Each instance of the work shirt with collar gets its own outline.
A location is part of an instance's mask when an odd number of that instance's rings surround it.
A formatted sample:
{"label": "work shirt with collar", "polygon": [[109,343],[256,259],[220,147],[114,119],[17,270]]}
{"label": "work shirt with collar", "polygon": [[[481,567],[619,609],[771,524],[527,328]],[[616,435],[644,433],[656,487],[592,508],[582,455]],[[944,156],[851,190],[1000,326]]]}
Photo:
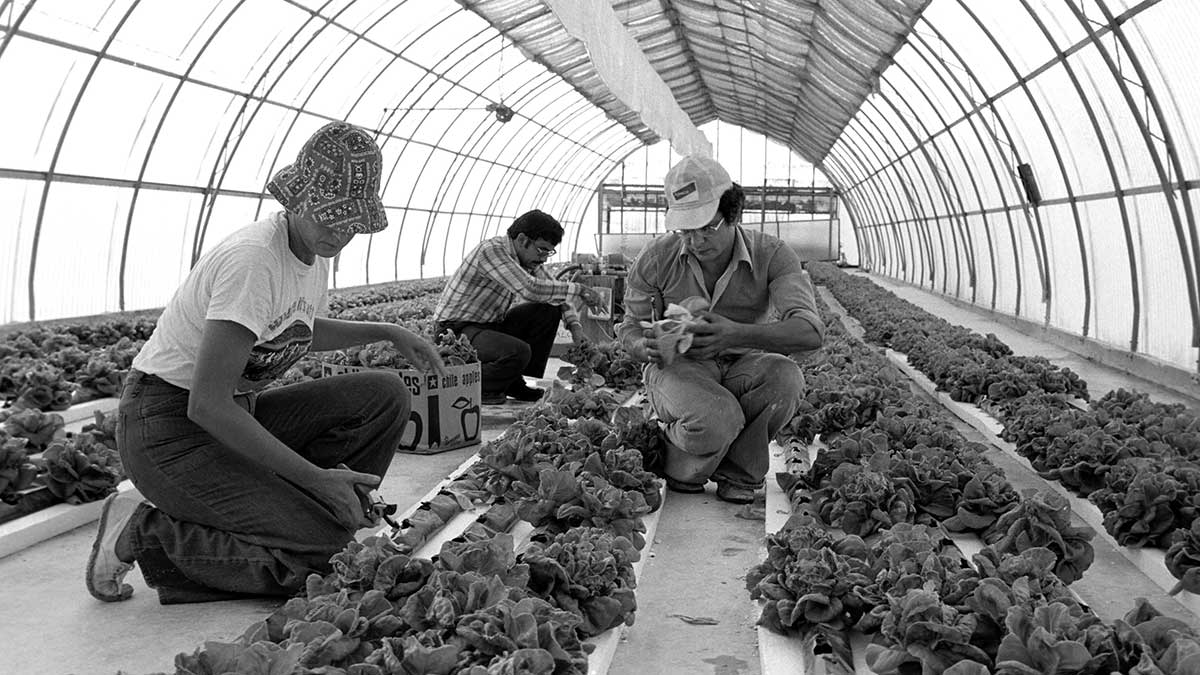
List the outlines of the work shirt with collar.
{"label": "work shirt with collar", "polygon": [[[639,255],[626,279],[624,301],[624,319],[617,332],[621,342],[628,350],[643,335],[639,321],[661,320],[667,305],[694,296],[706,298],[710,311],[736,322],[757,324],[800,317],[806,320],[823,336],[824,326],[817,311],[812,283],[796,252],[778,238],[759,231],[747,230],[739,226],[735,231],[734,248],[730,263],[715,283],[712,295],[707,292],[700,262],[687,250],[683,237],[672,232],[655,239]],[[729,350],[740,353],[746,349]]]}
{"label": "work shirt with collar", "polygon": [[541,264],[531,271],[521,266],[513,240],[505,234],[485,240],[469,253],[444,288],[434,312],[434,320],[440,322],[498,323],[503,321],[511,307],[518,304],[535,302],[561,306],[564,326],[568,328],[579,324],[579,317],[571,302],[581,302],[580,293],[582,286],[578,283],[554,280]]}

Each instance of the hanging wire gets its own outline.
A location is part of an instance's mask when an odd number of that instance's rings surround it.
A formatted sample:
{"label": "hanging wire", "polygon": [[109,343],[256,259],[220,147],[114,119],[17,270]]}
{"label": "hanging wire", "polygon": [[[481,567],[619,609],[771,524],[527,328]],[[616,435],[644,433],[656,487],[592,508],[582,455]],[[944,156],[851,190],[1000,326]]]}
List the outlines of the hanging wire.
{"label": "hanging wire", "polygon": [[515,115],[515,111],[504,103],[505,96],[504,83],[504,52],[507,44],[502,33],[498,33],[497,38],[502,42],[498,51],[498,60],[499,70],[497,80],[497,88],[499,92],[499,101],[489,103],[485,106],[450,107],[446,106],[422,107],[383,107],[378,125],[380,128],[389,114],[396,112],[407,112],[484,110],[493,114],[498,122],[505,123],[511,120]]}
{"label": "hanging wire", "polygon": [[497,80],[497,88],[499,91],[499,100],[502,105],[505,98],[504,81],[504,53],[507,46],[503,33],[498,31],[497,37],[501,44],[498,53],[498,62],[499,68]]}

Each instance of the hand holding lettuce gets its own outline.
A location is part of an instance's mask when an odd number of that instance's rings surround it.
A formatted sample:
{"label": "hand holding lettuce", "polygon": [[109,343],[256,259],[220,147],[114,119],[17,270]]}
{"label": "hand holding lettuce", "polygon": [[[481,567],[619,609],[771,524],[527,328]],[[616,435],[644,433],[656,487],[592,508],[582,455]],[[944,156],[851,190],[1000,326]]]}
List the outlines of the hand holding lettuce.
{"label": "hand holding lettuce", "polygon": [[664,318],[653,322],[645,321],[639,322],[644,332],[640,357],[666,368],[681,354],[686,353],[691,346],[694,336],[689,329],[700,321],[693,313],[707,309],[708,304],[706,300],[698,296],[692,296],[677,303],[670,303],[664,313]]}

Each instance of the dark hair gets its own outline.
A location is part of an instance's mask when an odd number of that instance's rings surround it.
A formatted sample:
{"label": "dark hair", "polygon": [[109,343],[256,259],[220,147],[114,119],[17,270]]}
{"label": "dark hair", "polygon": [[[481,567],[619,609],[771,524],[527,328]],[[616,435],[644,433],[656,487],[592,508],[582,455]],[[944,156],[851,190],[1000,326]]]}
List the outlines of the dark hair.
{"label": "dark hair", "polygon": [[525,234],[531,241],[540,239],[556,246],[560,243],[564,234],[564,230],[560,223],[553,217],[539,210],[534,209],[523,214],[516,218],[507,230],[507,234],[510,239],[515,239],[520,234]]}
{"label": "dark hair", "polygon": [[738,183],[734,182],[730,188],[729,188],[721,195],[717,209],[726,223],[733,225],[740,223],[745,201],[745,194],[743,189]]}

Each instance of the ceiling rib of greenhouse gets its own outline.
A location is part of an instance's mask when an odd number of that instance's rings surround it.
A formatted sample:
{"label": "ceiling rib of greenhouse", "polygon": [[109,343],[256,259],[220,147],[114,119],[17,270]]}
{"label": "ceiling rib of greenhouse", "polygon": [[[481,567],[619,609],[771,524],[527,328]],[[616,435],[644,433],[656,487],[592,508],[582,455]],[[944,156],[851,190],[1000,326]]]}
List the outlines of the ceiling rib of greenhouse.
{"label": "ceiling rib of greenhouse", "polygon": [[[929,0],[802,0],[760,0],[754,4],[735,0],[628,0],[613,2],[613,11],[673,93],[676,100],[696,126],[718,119],[759,133],[798,152],[803,158],[819,164],[874,87]],[[528,56],[554,71],[646,144],[659,138],[626,104],[615,97],[594,68],[587,49],[569,36],[544,3],[503,0],[458,0],[509,37]]]}

